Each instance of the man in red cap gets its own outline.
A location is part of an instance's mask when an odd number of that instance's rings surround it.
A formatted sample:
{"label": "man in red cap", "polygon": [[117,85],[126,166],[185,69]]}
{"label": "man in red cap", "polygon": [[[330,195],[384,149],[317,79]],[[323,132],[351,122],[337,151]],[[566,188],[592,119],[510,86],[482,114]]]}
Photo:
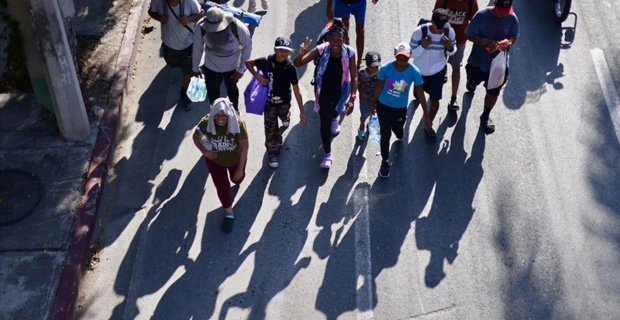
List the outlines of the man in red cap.
{"label": "man in red cap", "polygon": [[[488,89],[487,85],[489,78],[491,62],[502,51],[508,51],[510,46],[514,43],[519,35],[519,22],[517,17],[513,12],[513,0],[494,0],[494,5],[480,10],[472,19],[466,30],[468,40],[472,41],[474,44],[466,65],[467,81],[466,87],[469,92],[475,91],[476,86],[483,82],[486,89],[486,93],[484,103],[484,110],[481,116],[481,126],[487,134],[495,132],[495,126],[490,117],[490,113],[496,102],[503,84],[496,88]],[[505,75],[504,84],[508,76],[508,66]]]}

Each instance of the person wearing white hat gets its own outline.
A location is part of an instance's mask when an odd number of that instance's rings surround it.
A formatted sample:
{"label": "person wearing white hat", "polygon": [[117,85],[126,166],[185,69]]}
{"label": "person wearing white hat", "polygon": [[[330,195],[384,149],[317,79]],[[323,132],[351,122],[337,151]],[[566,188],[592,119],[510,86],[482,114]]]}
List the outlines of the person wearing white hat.
{"label": "person wearing white hat", "polygon": [[238,111],[239,99],[239,90],[237,86],[238,81],[246,70],[245,62],[250,58],[252,47],[252,41],[250,33],[244,23],[235,18],[232,13],[223,10],[217,7],[211,7],[206,11],[206,16],[197,23],[194,32],[194,42],[192,60],[192,69],[195,75],[199,75],[201,71],[204,76],[207,89],[207,96],[212,104],[220,95],[220,84],[224,81],[228,97],[233,104],[234,109]]}
{"label": "person wearing white hat", "polygon": [[231,102],[225,98],[219,98],[214,101],[210,113],[201,119],[197,126],[193,136],[194,143],[204,157],[207,167],[217,191],[218,197],[225,211],[225,216],[221,229],[226,233],[232,232],[234,222],[233,201],[231,191],[231,182],[237,185],[244,180],[249,147],[247,127],[245,123],[237,114]]}

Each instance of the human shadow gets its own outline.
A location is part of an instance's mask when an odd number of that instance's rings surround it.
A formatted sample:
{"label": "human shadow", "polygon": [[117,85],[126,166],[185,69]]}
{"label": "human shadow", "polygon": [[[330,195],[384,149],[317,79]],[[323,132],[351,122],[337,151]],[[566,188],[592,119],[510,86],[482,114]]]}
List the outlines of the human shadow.
{"label": "human shadow", "polygon": [[[137,311],[136,303],[139,298],[154,293],[162,287],[179,267],[185,264],[188,257],[189,246],[195,237],[197,216],[203,193],[195,192],[197,185],[203,185],[207,177],[201,156],[187,176],[177,194],[174,194],[183,171],[176,169],[171,170],[166,177],[156,188],[150,209],[131,242],[115,279],[114,287],[117,292],[128,292],[124,300],[115,307],[112,315],[113,319],[132,317],[132,313]],[[144,268],[149,272],[138,272],[135,267]]]}
{"label": "human shadow", "polygon": [[[418,249],[430,251],[431,255],[429,263],[426,269],[425,280],[426,287],[435,288],[445,277],[444,266],[444,258],[449,264],[453,263],[458,254],[459,242],[466,230],[474,214],[473,201],[477,189],[483,175],[482,162],[484,154],[485,140],[484,132],[479,127],[470,155],[465,150],[464,141],[466,118],[471,106],[471,99],[464,98],[463,111],[457,123],[451,140],[443,140],[441,144],[437,164],[442,169],[436,171],[436,178],[435,193],[428,216],[419,218],[416,224],[415,236]],[[446,125],[442,125],[438,131],[443,132]]]}
{"label": "human shadow", "polygon": [[[311,48],[315,47],[318,36],[327,23],[327,19],[325,15],[326,5],[325,0],[321,0],[308,7],[297,15],[295,18],[294,31],[290,36],[292,42],[294,46],[298,46],[299,44],[303,43],[306,37],[312,40]],[[296,68],[300,79],[310,67],[311,73],[314,67],[314,66],[311,62],[309,64]]]}
{"label": "human shadow", "polygon": [[[324,277],[317,297],[316,308],[324,313],[327,319],[336,319],[346,312],[356,310],[359,306],[362,311],[371,310],[377,306],[376,279],[386,269],[396,265],[407,234],[411,231],[411,225],[423,210],[434,185],[434,163],[437,156],[428,146],[423,136],[423,132],[419,129],[419,134],[415,133],[411,142],[407,141],[408,132],[402,140],[393,140],[390,152],[390,158],[392,162],[391,173],[388,179],[378,177],[378,163],[368,164],[367,177],[376,177],[371,186],[366,182],[356,184],[346,203],[325,214],[322,219],[333,224],[342,221],[353,220],[352,225],[342,232],[345,223],[332,237],[327,224],[322,231],[330,237],[324,235],[323,246],[314,245],[318,255],[329,256]],[[408,119],[412,118],[418,103],[411,102],[408,112]],[[337,194],[332,202],[343,202],[343,196]],[[357,298],[368,299],[358,305]],[[404,129],[409,130],[410,119]],[[368,250],[369,257],[360,250]],[[362,266],[370,264],[370,271]],[[368,231],[368,239],[362,235]],[[358,288],[360,279],[364,280]],[[333,243],[327,241],[334,238]]]}
{"label": "human shadow", "polygon": [[543,95],[550,90],[561,91],[564,87],[561,79],[565,74],[565,66],[559,61],[561,49],[569,49],[571,44],[574,40],[576,29],[576,17],[574,21],[574,27],[564,28],[553,19],[554,5],[553,1],[542,1],[541,3],[535,2],[519,2],[518,13],[520,24],[520,35],[515,45],[510,48],[509,73],[508,80],[505,87],[503,98],[504,104],[510,109],[516,110],[527,104],[538,102]]}

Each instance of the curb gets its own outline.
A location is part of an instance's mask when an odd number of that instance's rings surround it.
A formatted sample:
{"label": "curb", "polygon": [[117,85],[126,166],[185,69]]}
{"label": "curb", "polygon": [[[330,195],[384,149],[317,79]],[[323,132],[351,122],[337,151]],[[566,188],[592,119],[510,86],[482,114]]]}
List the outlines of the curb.
{"label": "curb", "polygon": [[127,94],[127,89],[135,60],[142,27],[143,18],[146,10],[146,0],[135,0],[135,4],[132,8],[128,18],[117,59],[115,76],[110,89],[108,105],[102,119],[88,170],[83,194],[81,198],[78,213],[65,264],[60,280],[54,305],[51,311],[51,319],[58,320],[63,319],[68,320],[73,318],[73,314],[88,254],[97,211],[102,193],[107,171],[108,163],[112,158],[120,121],[120,112]]}

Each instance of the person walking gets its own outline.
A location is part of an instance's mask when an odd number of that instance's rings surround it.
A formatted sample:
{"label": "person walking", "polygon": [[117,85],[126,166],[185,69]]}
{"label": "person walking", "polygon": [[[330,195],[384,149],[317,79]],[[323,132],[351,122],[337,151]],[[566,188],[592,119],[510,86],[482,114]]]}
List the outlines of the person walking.
{"label": "person walking", "polygon": [[479,9],[478,5],[476,0],[436,0],[434,10],[441,8],[447,9],[450,17],[449,24],[455,30],[456,42],[456,53],[448,57],[448,62],[451,66],[452,71],[451,76],[451,98],[448,107],[448,111],[456,111],[461,108],[457,101],[457,97],[461,75],[461,69],[464,56],[464,52],[466,48],[467,38],[465,31],[470,21]]}
{"label": "person walking", "polygon": [[192,60],[192,69],[195,75],[200,75],[201,71],[204,76],[208,98],[212,104],[220,95],[220,84],[224,81],[228,97],[233,104],[235,110],[239,112],[239,90],[237,84],[246,69],[245,63],[250,57],[252,49],[252,40],[248,29],[243,22],[233,17],[232,13],[224,11],[217,7],[211,7],[206,11],[206,16],[197,23],[194,32],[194,42]]}
{"label": "person walking", "polygon": [[344,43],[346,30],[338,26],[331,26],[329,32],[329,41],[317,46],[311,50],[307,50],[312,41],[307,37],[299,47],[299,52],[294,61],[294,65],[298,67],[307,64],[319,57],[315,79],[315,98],[314,111],[319,113],[320,121],[320,131],[325,155],[321,163],[322,168],[328,169],[332,166],[333,160],[331,149],[332,134],[336,135],[340,133],[340,127],[337,117],[343,110],[348,96],[347,109],[347,116],[352,113],[358,85],[356,62],[355,57],[357,51]]}
{"label": "person walking", "polygon": [[219,98],[214,101],[210,113],[200,120],[193,135],[193,142],[205,158],[206,165],[216,188],[218,197],[225,212],[222,229],[225,233],[231,233],[234,222],[233,202],[230,182],[239,185],[244,179],[249,147],[246,123],[238,116],[231,102],[225,98]]}
{"label": "person walking", "polygon": [[[467,38],[474,43],[466,65],[467,80],[466,87],[468,91],[473,92],[480,83],[484,82],[485,89],[487,87],[484,103],[484,111],[480,117],[481,125],[485,133],[489,134],[495,132],[495,126],[490,117],[490,113],[496,103],[503,84],[496,88],[488,89],[487,85],[489,78],[491,61],[502,51],[506,51],[507,55],[511,45],[515,43],[519,35],[519,22],[517,17],[514,13],[512,4],[514,0],[494,0],[494,5],[480,10],[472,19],[466,30]],[[509,75],[509,68],[507,64],[505,74],[504,85]]]}
{"label": "person walking", "polygon": [[[256,0],[249,0],[248,12],[253,13],[256,11]],[[269,6],[269,1],[267,0],[261,0],[261,3],[262,9],[267,10],[268,10]]]}
{"label": "person walking", "polygon": [[370,115],[370,101],[374,93],[374,91],[378,81],[378,74],[381,63],[381,57],[379,53],[374,51],[369,51],[365,57],[365,67],[359,69],[358,74],[358,90],[360,97],[359,101],[360,111],[360,125],[359,125],[357,138],[362,141],[367,140],[368,136],[366,129],[366,121]]}
{"label": "person walking", "polygon": [[193,37],[194,24],[203,17],[205,13],[201,7],[197,0],[152,0],[148,12],[149,16],[153,19],[161,23],[161,35],[163,56],[166,63],[170,68],[180,68],[182,76],[179,104],[186,110],[191,110],[192,106],[192,102],[187,95],[186,92],[193,74],[192,67]]}
{"label": "person walking", "polygon": [[[370,104],[370,112],[377,115],[379,121],[381,138],[380,142],[380,146],[382,161],[379,173],[380,178],[389,178],[391,164],[389,160],[389,150],[391,134],[394,133],[397,139],[402,139],[404,134],[404,124],[406,123],[407,109],[411,84],[415,84],[415,90],[419,96],[423,96],[424,89],[423,88],[424,81],[422,75],[416,66],[409,62],[411,55],[411,47],[406,42],[401,42],[394,47],[394,54],[395,60],[388,62],[381,66],[378,75],[378,81],[373,94]],[[426,101],[423,99],[419,100],[423,110],[424,120],[426,127],[430,126],[431,120],[427,106]]]}
{"label": "person walking", "polygon": [[[274,54],[254,60],[250,60],[246,61],[246,66],[250,73],[263,85],[269,84],[269,88],[267,100],[264,111],[265,144],[269,157],[269,164],[273,169],[279,166],[278,158],[282,147],[282,137],[278,123],[279,118],[283,128],[288,128],[290,124],[291,86],[300,111],[300,123],[305,125],[306,119],[303,106],[302,97],[299,88],[297,71],[289,57],[293,50],[291,39],[281,36],[276,39],[274,47]],[[254,68],[264,71],[262,77]]]}
{"label": "person walking", "polygon": [[[355,16],[356,36],[356,45],[358,57],[357,62],[357,69],[361,66],[363,51],[364,51],[365,35],[365,17],[367,5],[367,0],[327,0],[327,9],[326,13],[327,19],[332,20],[335,18],[341,18],[344,24],[344,29],[349,30],[350,22],[350,15]],[[372,0],[372,4],[376,4],[379,0]],[[348,38],[346,41],[348,44]]]}
{"label": "person walking", "polygon": [[[431,125],[425,128],[425,134],[428,142],[433,142],[437,140],[436,133],[432,126],[432,122],[436,116],[439,106],[439,102],[442,98],[443,87],[447,70],[447,56],[451,56],[455,54],[456,50],[456,44],[455,33],[448,22],[449,16],[447,9],[435,9],[433,12],[431,22],[419,25],[414,31],[411,37],[410,42],[412,50],[413,64],[418,68],[422,75],[424,84],[424,91],[429,93],[430,99],[429,115],[431,120]],[[425,95],[418,95],[418,100],[425,100]]]}

